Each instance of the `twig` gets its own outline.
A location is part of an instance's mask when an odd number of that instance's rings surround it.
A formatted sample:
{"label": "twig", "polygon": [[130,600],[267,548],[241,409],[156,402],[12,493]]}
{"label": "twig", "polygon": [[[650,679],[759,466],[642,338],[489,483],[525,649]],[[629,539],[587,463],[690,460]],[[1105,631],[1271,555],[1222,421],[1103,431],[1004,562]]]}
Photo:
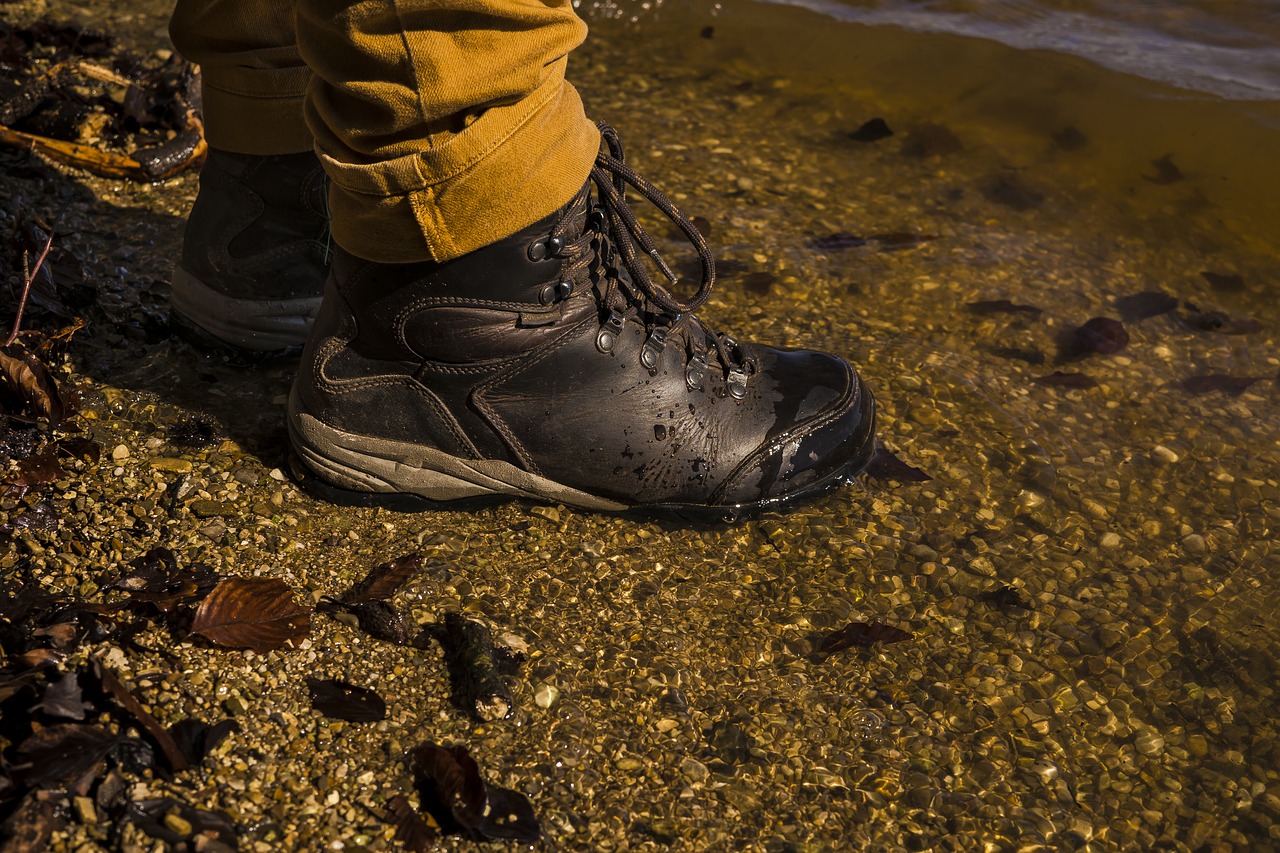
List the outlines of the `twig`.
{"label": "twig", "polygon": [[25,249],[23,254],[24,264],[24,279],[23,290],[17,308],[12,329],[3,346],[7,347],[14,343],[19,334],[26,303],[35,277],[39,272],[51,249],[54,235],[51,229],[44,247],[39,256],[33,269],[28,270],[29,255]]}

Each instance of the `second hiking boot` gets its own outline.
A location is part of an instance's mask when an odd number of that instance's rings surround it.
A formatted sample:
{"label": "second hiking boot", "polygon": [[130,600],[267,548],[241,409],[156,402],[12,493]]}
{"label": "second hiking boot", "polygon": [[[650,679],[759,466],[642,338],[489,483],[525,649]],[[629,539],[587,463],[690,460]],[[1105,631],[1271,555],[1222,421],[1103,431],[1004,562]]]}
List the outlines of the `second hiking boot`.
{"label": "second hiking boot", "polygon": [[300,347],[307,338],[320,303],[328,262],[327,182],[316,155],[311,152],[272,156],[245,155],[211,149],[200,175],[199,191],[186,225],[181,258],[174,272],[171,295],[171,317],[176,327],[199,342],[237,351],[274,352]]}
{"label": "second hiking boot", "polygon": [[[585,188],[562,210],[498,242],[447,263],[377,264],[336,250],[324,301],[290,397],[288,423],[293,450],[308,476],[332,488],[362,494],[414,495],[437,503],[499,494],[607,511],[638,507],[706,510],[723,518],[790,502],[842,483],[865,466],[873,446],[874,402],[846,361],[823,353],[738,343],[705,327],[692,313],[709,295],[715,268],[703,238],[669,200],[624,164],[616,133],[602,125],[609,152],[601,154]],[[629,184],[675,221],[697,248],[703,264],[703,284],[689,302],[681,303],[649,277],[641,253],[668,271],[623,198]]]}

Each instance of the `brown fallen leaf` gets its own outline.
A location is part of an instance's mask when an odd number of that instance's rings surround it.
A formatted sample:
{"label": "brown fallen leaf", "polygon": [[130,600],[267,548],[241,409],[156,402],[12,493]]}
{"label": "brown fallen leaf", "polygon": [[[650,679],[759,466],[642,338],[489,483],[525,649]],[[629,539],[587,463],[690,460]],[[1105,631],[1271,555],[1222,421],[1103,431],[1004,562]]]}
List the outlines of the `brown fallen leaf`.
{"label": "brown fallen leaf", "polygon": [[433,850],[439,837],[438,827],[429,815],[425,818],[413,808],[406,797],[402,795],[397,795],[389,801],[390,822],[395,826],[395,838],[404,845],[405,850],[415,853]]}
{"label": "brown fallen leaf", "polygon": [[219,582],[199,606],[192,623],[191,633],[203,637],[216,645],[228,648],[246,648],[262,653],[298,644],[309,635],[311,608],[296,605],[292,588],[279,580],[272,578],[228,578]]}
{"label": "brown fallen leaf", "polygon": [[381,601],[391,597],[407,580],[422,569],[423,562],[420,554],[409,554],[375,567],[360,581],[352,586],[339,597],[340,601],[347,604],[369,601]]}
{"label": "brown fallen leaf", "polygon": [[1055,387],[1078,388],[1082,389],[1096,387],[1098,383],[1095,379],[1083,373],[1077,373],[1054,371],[1053,373],[1040,377],[1036,377],[1032,381],[1038,384]]}
{"label": "brown fallen leaf", "polygon": [[1266,377],[1233,376],[1226,374],[1208,374],[1197,376],[1189,377],[1180,384],[1183,390],[1190,394],[1198,396],[1220,391],[1230,396],[1238,396],[1255,383]]}
{"label": "brown fallen leaf", "polygon": [[57,383],[48,369],[38,357],[18,344],[0,347],[0,386],[23,401],[28,411],[49,421],[50,426],[57,426],[65,417],[65,408]]}
{"label": "brown fallen leaf", "polygon": [[1006,299],[998,300],[985,300],[966,303],[966,308],[975,314],[984,315],[999,313],[1025,313],[1037,318],[1042,313],[1042,309],[1036,306],[1014,303]]}
{"label": "brown fallen leaf", "polygon": [[852,622],[824,636],[820,639],[814,652],[816,656],[824,658],[840,651],[856,646],[868,647],[877,643],[887,644],[901,642],[912,638],[913,634],[902,629],[878,621],[866,622]]}
{"label": "brown fallen leaf", "polygon": [[541,838],[541,829],[529,800],[521,793],[485,783],[481,777],[478,766],[464,745],[444,748],[428,742],[411,751],[411,764],[423,811],[430,813],[446,835],[458,834],[475,841],[486,841],[506,839],[532,844]]}
{"label": "brown fallen leaf", "polygon": [[328,717],[353,722],[377,722],[386,718],[386,703],[375,690],[363,687],[338,679],[319,679],[308,676],[306,681],[313,707]]}

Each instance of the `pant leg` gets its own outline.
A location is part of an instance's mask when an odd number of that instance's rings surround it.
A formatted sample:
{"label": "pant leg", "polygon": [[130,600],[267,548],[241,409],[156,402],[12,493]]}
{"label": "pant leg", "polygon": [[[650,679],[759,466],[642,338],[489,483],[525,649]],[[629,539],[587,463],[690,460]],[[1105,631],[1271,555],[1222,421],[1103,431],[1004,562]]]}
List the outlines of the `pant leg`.
{"label": "pant leg", "polygon": [[201,66],[206,136],[213,147],[242,154],[263,155],[291,154],[311,150],[314,144],[303,114],[303,100],[311,75],[297,48],[294,27],[294,6],[291,0],[178,0],[170,22],[170,37],[183,57]]}
{"label": "pant leg", "polygon": [[564,79],[568,53],[585,39],[586,27],[567,0],[296,0],[296,26],[301,56],[314,73],[305,104],[306,118],[332,185],[330,200],[334,238],[346,251],[372,261],[394,263],[450,259],[507,236],[553,212],[570,199],[585,182],[599,147],[599,137],[576,92]]}

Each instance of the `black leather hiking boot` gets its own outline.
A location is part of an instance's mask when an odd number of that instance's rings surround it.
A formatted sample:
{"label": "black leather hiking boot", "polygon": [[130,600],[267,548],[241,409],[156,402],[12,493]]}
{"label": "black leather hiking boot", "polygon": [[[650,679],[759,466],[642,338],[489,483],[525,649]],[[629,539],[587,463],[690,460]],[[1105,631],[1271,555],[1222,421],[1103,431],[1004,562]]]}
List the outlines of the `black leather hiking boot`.
{"label": "black leather hiking boot", "polygon": [[[824,353],[742,344],[708,329],[691,312],[709,296],[715,268],[705,241],[669,200],[625,165],[613,129],[601,126],[611,153],[601,154],[586,187],[564,209],[512,236],[450,262],[389,265],[367,262],[337,250],[314,335],[305,350],[289,404],[288,425],[301,476],[324,491],[384,495],[413,495],[436,502],[505,494],[608,512],[633,507],[701,509],[724,519],[817,493],[848,480],[865,465],[873,446],[874,402],[846,361]],[[647,275],[637,248],[667,270],[622,197],[628,183],[674,220],[699,250],[704,283],[690,302],[681,304]]]}
{"label": "black leather hiking boot", "polygon": [[174,271],[171,298],[171,318],[177,328],[200,342],[240,350],[273,352],[301,346],[306,341],[320,303],[328,264],[327,182],[318,160],[312,152],[274,156],[243,155],[211,149],[201,172],[199,191],[186,225],[181,259]]}

